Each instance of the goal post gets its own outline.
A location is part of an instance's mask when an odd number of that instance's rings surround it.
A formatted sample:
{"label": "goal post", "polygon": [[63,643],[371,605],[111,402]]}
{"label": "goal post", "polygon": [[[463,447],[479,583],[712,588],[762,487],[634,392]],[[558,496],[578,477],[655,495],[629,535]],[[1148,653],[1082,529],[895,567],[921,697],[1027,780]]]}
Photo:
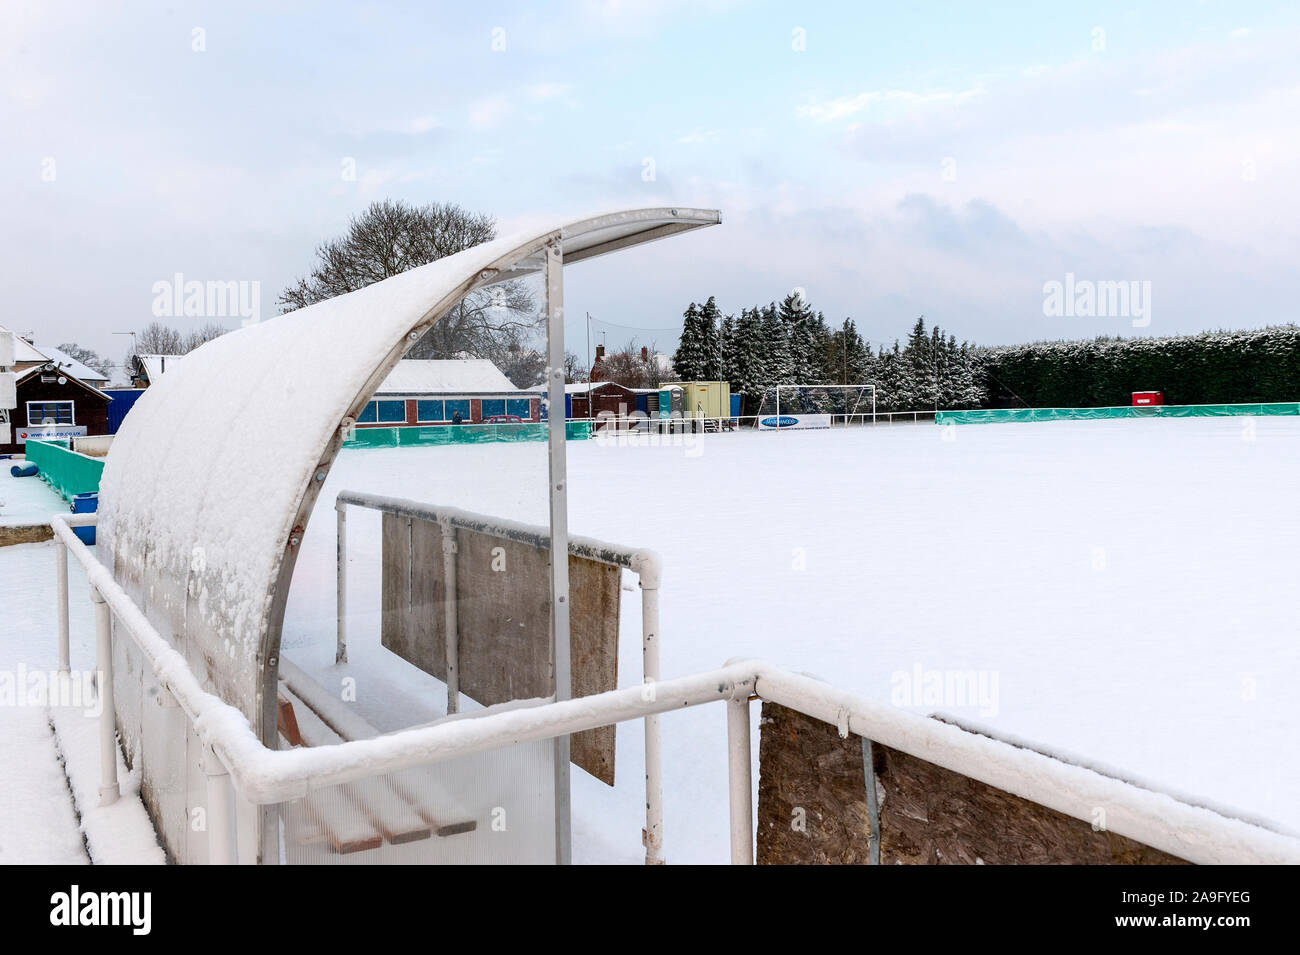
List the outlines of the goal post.
{"label": "goal post", "polygon": [[754,425],[760,430],[826,429],[840,425],[859,424],[874,424],[876,417],[876,387],[872,384],[792,384],[773,385],[765,389]]}

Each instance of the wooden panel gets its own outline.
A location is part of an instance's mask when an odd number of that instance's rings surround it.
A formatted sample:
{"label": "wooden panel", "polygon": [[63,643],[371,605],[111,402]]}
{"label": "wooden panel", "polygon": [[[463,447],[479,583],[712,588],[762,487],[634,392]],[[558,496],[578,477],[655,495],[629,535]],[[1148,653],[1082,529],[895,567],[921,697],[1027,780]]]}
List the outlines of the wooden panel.
{"label": "wooden panel", "polygon": [[[460,691],[483,705],[551,695],[554,683],[550,646],[550,594],[547,552],[525,544],[458,529],[456,561]],[[440,527],[434,522],[404,519],[385,515],[383,545],[383,614],[381,633],[383,646],[441,680],[446,678],[444,596],[446,591]],[[617,687],[617,649],[621,575],[620,568],[570,556],[571,686],[574,697],[607,691]],[[571,736],[571,762],[612,786],[615,763],[615,728],[611,725]]]}
{"label": "wooden panel", "polygon": [[[1094,830],[1090,824],[877,743],[871,747],[880,808],[881,864],[1183,864],[1182,860],[1112,832]],[[764,702],[761,734],[757,861],[761,864],[862,864],[867,861],[869,828],[861,740],[856,734],[841,740],[835,727],[775,704]]]}

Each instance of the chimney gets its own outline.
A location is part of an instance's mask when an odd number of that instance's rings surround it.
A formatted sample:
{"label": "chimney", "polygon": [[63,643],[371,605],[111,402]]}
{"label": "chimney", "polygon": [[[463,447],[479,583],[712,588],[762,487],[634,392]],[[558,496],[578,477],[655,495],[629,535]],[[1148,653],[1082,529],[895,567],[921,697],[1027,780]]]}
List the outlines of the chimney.
{"label": "chimney", "polygon": [[649,359],[648,350],[646,346],[642,346],[641,351],[641,359],[643,363],[648,363]]}
{"label": "chimney", "polygon": [[595,362],[598,363],[602,361],[604,356],[605,350],[605,345],[596,345],[596,351]]}

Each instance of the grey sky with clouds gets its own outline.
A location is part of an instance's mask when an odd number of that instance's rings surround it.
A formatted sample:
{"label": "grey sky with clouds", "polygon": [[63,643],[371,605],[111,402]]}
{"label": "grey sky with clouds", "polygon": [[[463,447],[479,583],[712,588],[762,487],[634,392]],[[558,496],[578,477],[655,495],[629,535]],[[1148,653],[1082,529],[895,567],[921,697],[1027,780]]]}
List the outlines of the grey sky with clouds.
{"label": "grey sky with clouds", "polygon": [[[310,267],[312,248],[375,198],[453,201],[497,216],[502,229],[618,206],[673,204],[721,208],[722,227],[566,270],[568,313],[648,329],[677,325],[686,302],[716,293],[725,312],[774,299],[798,285],[833,322],[851,314],[871,340],[893,340],[922,312],[963,338],[986,343],[1135,332],[1125,319],[1045,318],[1042,285],[1065,277],[1152,282],[1151,335],[1295,320],[1300,231],[1300,14],[1283,3],[1094,3],[1070,12],[1060,5],[675,3],[417,4],[151,4],[4,3],[0,44],[0,196],[5,325],[45,342],[76,341],[119,358],[127,342],[111,335],[152,321],[153,283],[172,278],[260,281],[264,319],[281,288]],[[581,318],[568,331],[582,345]]]}

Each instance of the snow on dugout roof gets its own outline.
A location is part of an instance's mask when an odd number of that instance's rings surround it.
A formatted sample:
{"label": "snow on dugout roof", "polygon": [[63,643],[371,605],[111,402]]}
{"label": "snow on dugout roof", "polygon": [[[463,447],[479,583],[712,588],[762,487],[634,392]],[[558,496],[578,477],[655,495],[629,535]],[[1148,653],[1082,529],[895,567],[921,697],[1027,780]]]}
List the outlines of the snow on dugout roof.
{"label": "snow on dugout roof", "polygon": [[376,396],[391,395],[499,393],[520,390],[488,359],[418,360],[404,359],[399,361],[375,392]]}
{"label": "snow on dugout roof", "polygon": [[[491,241],[360,290],[218,337],[185,356],[185,374],[160,375],[136,404],[115,439],[107,459],[100,490],[99,535],[101,557],[154,626],[183,651],[200,680],[246,715],[264,743],[276,744],[275,694],[281,625],[294,562],[315,499],[347,428],[410,346],[469,291],[541,270],[548,242],[559,240],[565,264],[721,221],[718,211],[662,208],[617,212]],[[132,703],[119,695],[119,713]]]}

